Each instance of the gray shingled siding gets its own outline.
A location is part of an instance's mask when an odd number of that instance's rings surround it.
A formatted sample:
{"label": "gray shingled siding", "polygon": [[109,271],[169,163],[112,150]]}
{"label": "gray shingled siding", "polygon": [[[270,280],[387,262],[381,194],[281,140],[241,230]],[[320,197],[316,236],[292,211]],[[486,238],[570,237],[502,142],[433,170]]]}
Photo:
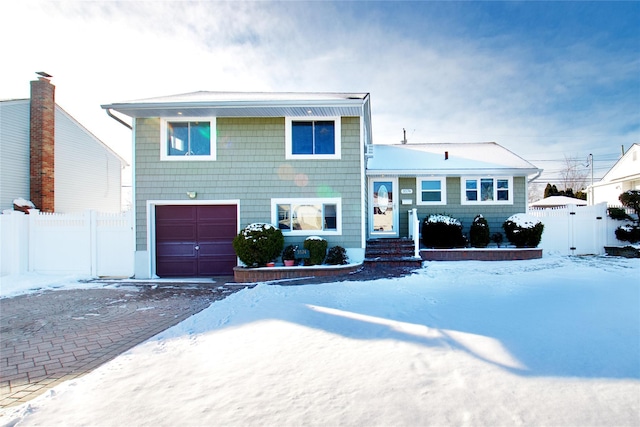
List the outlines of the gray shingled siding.
{"label": "gray shingled siding", "polygon": [[[361,247],[360,172],[361,151],[360,144],[360,126],[358,117],[344,117],[342,121],[342,160],[285,160],[285,118],[217,118],[217,161],[160,161],[160,119],[137,119],[136,124],[136,164],[137,250],[146,250],[146,200],[188,200],[187,191],[197,191],[197,201],[240,199],[240,227],[255,222],[271,222],[271,199],[290,197],[300,198],[325,197],[342,197],[342,236],[325,236],[331,246]],[[306,185],[300,186],[294,182],[295,175],[305,176],[309,179]],[[301,243],[305,237],[287,238],[287,243]]]}
{"label": "gray shingled siding", "polygon": [[458,219],[462,222],[464,234],[468,236],[470,226],[476,214],[481,214],[487,219],[491,233],[503,232],[502,223],[510,216],[516,213],[526,213],[526,177],[513,177],[514,204],[510,205],[461,205],[461,196],[460,177],[447,177],[447,204],[436,206],[419,206],[415,204],[417,198],[421,196],[416,193],[416,178],[399,178],[400,189],[413,189],[413,205],[400,205],[400,236],[404,237],[408,236],[408,217],[407,213],[410,209],[417,208],[420,221],[430,214],[444,214]]}

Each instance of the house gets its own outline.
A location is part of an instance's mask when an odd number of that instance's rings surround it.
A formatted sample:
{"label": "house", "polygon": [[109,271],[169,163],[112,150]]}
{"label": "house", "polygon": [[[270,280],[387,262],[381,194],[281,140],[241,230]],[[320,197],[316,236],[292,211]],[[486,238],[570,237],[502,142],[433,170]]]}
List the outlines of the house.
{"label": "house", "polygon": [[365,150],[371,143],[370,97],[368,93],[253,93],[197,92],[188,94],[102,105],[111,116],[124,115],[132,119],[134,150],[133,174],[136,226],[135,277],[210,276],[231,274],[238,262],[230,242],[242,227],[255,222],[270,222],[279,226],[285,237],[286,244],[301,244],[307,236],[323,236],[331,246],[339,245],[345,248],[352,260],[363,260],[366,241],[366,207]]}
{"label": "house", "polygon": [[445,214],[461,221],[466,234],[475,216],[481,214],[486,218],[491,231],[502,231],[502,224],[510,215],[527,212],[527,184],[543,171],[495,142],[482,143],[448,143],[373,145],[366,169],[370,204],[368,209],[369,237],[396,237],[407,236],[409,232],[409,217],[406,212],[416,208],[419,220],[431,214]]}
{"label": "house", "polygon": [[605,202],[610,206],[622,206],[619,197],[623,192],[630,190],[640,190],[640,144],[635,143],[631,146],[603,177],[600,181],[589,187],[588,192],[588,201],[589,205],[593,205]]}
{"label": "house", "polygon": [[581,199],[564,196],[550,196],[529,204],[529,208],[554,208],[565,207],[569,205],[580,206],[586,206],[588,201]]}
{"label": "house", "polygon": [[31,94],[30,99],[0,101],[0,210],[13,210],[13,201],[17,199],[30,199],[42,212],[72,213],[92,209],[103,212],[121,212],[121,172],[126,162],[59,106],[55,102],[55,87],[46,76],[31,82]]}

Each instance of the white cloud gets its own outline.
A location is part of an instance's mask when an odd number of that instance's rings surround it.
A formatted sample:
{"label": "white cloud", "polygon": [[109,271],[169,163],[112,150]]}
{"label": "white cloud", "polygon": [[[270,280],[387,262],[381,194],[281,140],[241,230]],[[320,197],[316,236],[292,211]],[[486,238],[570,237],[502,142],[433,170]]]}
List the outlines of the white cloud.
{"label": "white cloud", "polygon": [[[561,158],[563,153],[593,153],[609,143],[606,153],[619,152],[619,145],[640,141],[639,116],[640,102],[623,91],[628,88],[637,90],[640,61],[632,54],[592,45],[589,40],[541,47],[540,41],[524,39],[521,34],[489,33],[493,22],[478,14],[478,26],[488,34],[477,38],[470,27],[455,27],[458,17],[444,14],[441,6],[408,3],[401,13],[387,4],[352,3],[246,2],[32,2],[2,5],[12,18],[0,30],[2,40],[17,40],[5,48],[5,56],[13,59],[0,85],[1,97],[28,97],[28,81],[41,69],[54,75],[58,102],[76,118],[126,157],[130,143],[127,130],[107,117],[98,105],[118,101],[203,90],[283,91],[369,91],[372,95],[374,140],[380,143],[398,143],[405,127],[412,142],[496,141],[525,157],[545,155]],[[454,9],[462,14],[466,6],[456,4]]]}

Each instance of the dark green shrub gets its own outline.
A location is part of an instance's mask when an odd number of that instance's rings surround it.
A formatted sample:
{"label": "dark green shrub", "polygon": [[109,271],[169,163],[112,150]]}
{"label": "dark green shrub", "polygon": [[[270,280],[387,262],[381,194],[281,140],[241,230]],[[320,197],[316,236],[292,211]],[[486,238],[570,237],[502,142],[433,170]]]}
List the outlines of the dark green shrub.
{"label": "dark green shrub", "polygon": [[527,247],[532,248],[536,247],[540,242],[542,234],[545,226],[535,217],[525,214],[515,214],[508,218],[503,224],[504,231],[509,242],[519,248]]}
{"label": "dark green shrub", "polygon": [[619,227],[615,230],[615,235],[618,240],[622,241],[626,241],[631,243],[635,243],[640,242],[640,227],[636,225],[626,224],[626,225]]}
{"label": "dark green shrub", "polygon": [[624,208],[621,208],[611,207],[607,209],[609,217],[615,220],[632,220],[632,219],[626,212]]}
{"label": "dark green shrub", "polygon": [[483,248],[487,247],[490,241],[490,232],[488,223],[485,218],[481,215],[477,215],[474,219],[470,228],[470,243],[472,247],[479,248]]}
{"label": "dark green shrub", "polygon": [[628,190],[620,195],[619,198],[620,201],[625,207],[633,209],[636,215],[638,221],[640,224],[640,190]]}
{"label": "dark green shrub", "polygon": [[286,260],[295,260],[295,253],[299,246],[295,245],[288,245],[283,250],[281,258],[283,262]]}
{"label": "dark green shrub", "polygon": [[260,223],[256,223],[246,226],[234,239],[232,244],[238,258],[248,267],[256,267],[263,266],[276,259],[282,250],[284,245],[284,238],[281,230],[270,224]]}
{"label": "dark green shrub", "polygon": [[425,246],[429,248],[457,248],[466,246],[466,240],[462,233],[462,226],[459,220],[445,215],[431,215],[424,219],[421,227],[422,233],[422,241]]}
{"label": "dark green shrub", "polygon": [[497,232],[492,234],[491,235],[491,241],[495,243],[499,249],[503,241],[503,237],[502,233]]}
{"label": "dark green shrub", "polygon": [[348,257],[344,248],[340,246],[336,246],[331,248],[330,248],[327,254],[326,260],[326,264],[333,265],[344,265],[348,263]]}
{"label": "dark green shrub", "polygon": [[304,244],[304,248],[309,250],[309,259],[305,261],[305,265],[319,265],[323,263],[326,256],[328,244],[326,240],[316,236],[310,236],[305,239]]}

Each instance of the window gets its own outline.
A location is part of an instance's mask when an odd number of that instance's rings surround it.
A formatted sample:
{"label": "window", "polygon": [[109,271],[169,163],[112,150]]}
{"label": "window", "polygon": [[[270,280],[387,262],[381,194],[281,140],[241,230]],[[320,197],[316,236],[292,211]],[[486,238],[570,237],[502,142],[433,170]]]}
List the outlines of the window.
{"label": "window", "polygon": [[272,220],[274,224],[277,224],[284,234],[295,235],[330,234],[341,234],[341,199],[337,198],[323,198],[321,199],[272,199]]}
{"label": "window", "polygon": [[473,203],[486,204],[512,204],[512,178],[468,177],[462,177],[462,189],[463,193],[462,204],[469,204]]}
{"label": "window", "polygon": [[446,178],[417,178],[417,205],[442,205],[446,204]]}
{"label": "window", "polygon": [[216,160],[215,131],[215,118],[209,119],[169,119],[162,122],[161,147],[160,160]]}
{"label": "window", "polygon": [[286,128],[285,133],[286,158],[291,159],[339,159],[341,147],[340,134],[341,136],[340,118],[337,117],[325,118],[286,118],[285,123]]}

